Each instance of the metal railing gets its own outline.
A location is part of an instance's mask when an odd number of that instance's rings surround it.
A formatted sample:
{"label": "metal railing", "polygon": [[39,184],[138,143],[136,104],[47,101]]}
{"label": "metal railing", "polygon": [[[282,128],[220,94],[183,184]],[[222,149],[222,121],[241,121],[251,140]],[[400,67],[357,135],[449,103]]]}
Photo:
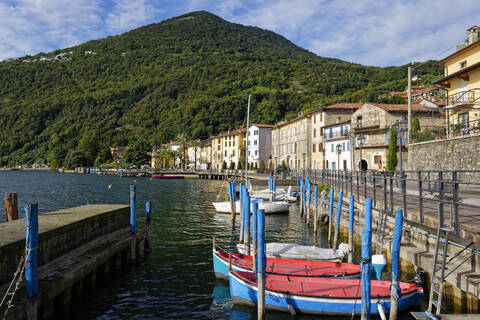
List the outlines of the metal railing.
{"label": "metal railing", "polygon": [[384,210],[393,215],[394,209],[402,208],[406,219],[422,224],[428,220],[431,228],[439,225],[453,229],[458,236],[463,228],[480,230],[480,181],[480,170],[437,171],[431,170],[405,171],[400,172],[377,171],[292,170],[292,175],[308,176],[315,184],[321,183],[332,186],[337,190],[347,192],[354,195],[357,201],[363,202],[365,198],[371,198],[375,209]]}
{"label": "metal railing", "polygon": [[459,92],[448,96],[447,101],[447,106],[453,106],[468,103],[466,104],[474,103],[478,101],[480,101],[480,88],[476,88],[468,90]]}
{"label": "metal railing", "polygon": [[463,121],[456,124],[452,124],[449,126],[449,130],[450,136],[456,137],[460,136],[464,136],[480,134],[480,119],[476,119],[478,120],[468,121]]}

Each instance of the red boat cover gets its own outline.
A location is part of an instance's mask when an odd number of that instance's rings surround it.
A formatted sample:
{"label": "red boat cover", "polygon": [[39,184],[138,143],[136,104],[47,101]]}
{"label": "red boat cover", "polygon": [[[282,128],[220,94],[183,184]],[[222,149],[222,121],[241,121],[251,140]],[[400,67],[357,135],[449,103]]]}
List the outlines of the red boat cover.
{"label": "red boat cover", "polygon": [[[344,276],[360,273],[360,266],[355,264],[334,262],[322,261],[298,260],[294,259],[272,258],[267,257],[266,272],[288,275],[311,276],[321,277]],[[239,254],[231,254],[232,261],[232,265],[246,269],[252,270],[252,256]],[[224,260],[228,262],[229,260],[229,253],[220,251],[216,254]]]}
{"label": "red boat cover", "polygon": [[[266,274],[266,289],[272,291],[297,295],[317,297],[336,298],[361,298],[361,292],[360,279],[328,278],[294,277],[280,275]],[[371,297],[390,297],[390,282],[378,280],[371,280]],[[256,286],[256,274],[251,272],[230,271],[235,275],[243,280],[248,282]],[[400,287],[403,295],[414,291],[419,288],[414,284],[400,282]]]}

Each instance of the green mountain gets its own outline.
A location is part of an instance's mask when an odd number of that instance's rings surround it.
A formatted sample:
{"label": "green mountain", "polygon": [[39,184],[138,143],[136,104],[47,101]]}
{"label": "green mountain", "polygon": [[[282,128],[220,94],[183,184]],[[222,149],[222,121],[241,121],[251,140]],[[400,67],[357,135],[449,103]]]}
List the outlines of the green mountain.
{"label": "green mountain", "polygon": [[[98,156],[105,156],[107,146],[124,145],[141,140],[151,144],[167,142],[183,131],[191,138],[205,138],[222,130],[241,126],[245,118],[248,93],[252,95],[251,121],[259,123],[271,123],[295,115],[301,110],[310,110],[325,104],[341,101],[375,101],[380,93],[404,89],[407,70],[406,66],[382,68],[358,65],[335,59],[319,57],[271,31],[230,23],[208,12],[203,11],[190,13],[158,23],[145,26],[120,35],[87,42],[77,46],[0,63],[0,164],[13,163],[49,163],[53,158],[60,166],[69,152],[80,150],[90,163]],[[441,74],[441,70],[431,60],[417,71],[425,83]]]}

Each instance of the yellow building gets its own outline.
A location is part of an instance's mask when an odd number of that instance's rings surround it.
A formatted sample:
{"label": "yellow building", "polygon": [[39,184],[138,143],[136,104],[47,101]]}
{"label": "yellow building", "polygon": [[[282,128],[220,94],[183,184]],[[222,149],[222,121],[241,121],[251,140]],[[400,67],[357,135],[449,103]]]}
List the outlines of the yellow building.
{"label": "yellow building", "polygon": [[468,38],[465,44],[457,47],[457,51],[438,62],[444,66],[444,77],[435,81],[434,83],[444,86],[447,92],[446,101],[448,135],[453,136],[466,135],[474,133],[480,133],[480,43],[479,39],[480,27],[474,26],[468,29]]}
{"label": "yellow building", "polygon": [[215,170],[220,170],[222,166],[223,158],[223,151],[222,138],[220,134],[210,138],[211,142],[211,168]]}
{"label": "yellow building", "polygon": [[[245,148],[244,143],[245,139],[246,129],[242,127],[241,129],[225,131],[220,133],[222,143],[223,151],[223,159],[222,164],[224,161],[229,169],[232,162],[234,163],[236,170],[238,165],[239,161],[245,162],[245,154],[244,156]],[[241,164],[244,166],[244,163]]]}

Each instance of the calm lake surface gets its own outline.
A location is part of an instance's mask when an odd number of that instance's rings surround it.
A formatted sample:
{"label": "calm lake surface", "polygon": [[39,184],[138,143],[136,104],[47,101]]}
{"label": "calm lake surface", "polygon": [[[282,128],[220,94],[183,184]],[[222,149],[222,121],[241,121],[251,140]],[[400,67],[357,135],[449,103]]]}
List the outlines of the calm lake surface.
{"label": "calm lake surface", "polygon": [[[212,265],[212,237],[222,247],[231,247],[238,239],[239,228],[238,217],[235,229],[231,228],[230,215],[216,214],[211,202],[216,200],[218,195],[225,198],[228,188],[224,181],[217,181],[190,179],[180,180],[151,180],[147,178],[124,178],[113,176],[71,174],[37,171],[0,171],[0,194],[3,199],[4,192],[17,192],[19,200],[19,216],[24,217],[23,207],[29,203],[38,203],[40,213],[88,204],[129,204],[129,185],[137,185],[137,218],[139,231],[144,229],[145,201],[151,201],[153,208],[151,239],[153,248],[150,257],[125,273],[118,274],[103,287],[85,297],[75,312],[74,319],[256,319],[256,309],[233,306],[226,282],[215,280]],[[293,206],[289,215],[266,216],[266,239],[270,241],[326,245],[325,230],[321,228],[315,240],[312,227],[306,228],[299,216],[297,207]],[[338,317],[325,317],[297,316],[276,312],[267,312],[267,319],[343,319]],[[2,204],[0,210],[0,223],[5,222],[5,212]],[[403,313],[400,319],[410,319],[409,313]]]}

